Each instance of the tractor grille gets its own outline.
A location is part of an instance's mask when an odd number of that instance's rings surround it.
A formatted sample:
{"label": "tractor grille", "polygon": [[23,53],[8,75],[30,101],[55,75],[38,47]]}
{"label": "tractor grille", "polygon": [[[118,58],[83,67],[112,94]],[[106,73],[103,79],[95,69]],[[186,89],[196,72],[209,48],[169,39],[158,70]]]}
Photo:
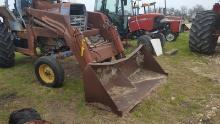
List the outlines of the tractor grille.
{"label": "tractor grille", "polygon": [[86,30],[87,26],[86,25],[86,16],[84,15],[70,15],[70,22],[72,26],[78,28],[81,32],[82,30],[82,32]]}

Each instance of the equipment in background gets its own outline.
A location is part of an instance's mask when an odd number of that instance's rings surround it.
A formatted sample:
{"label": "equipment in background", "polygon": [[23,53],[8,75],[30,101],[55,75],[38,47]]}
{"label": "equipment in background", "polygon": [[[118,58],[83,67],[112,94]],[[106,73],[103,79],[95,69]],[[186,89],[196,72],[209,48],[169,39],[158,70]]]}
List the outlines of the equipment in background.
{"label": "equipment in background", "polygon": [[192,52],[195,52],[208,55],[216,53],[215,52],[215,50],[217,45],[218,39],[220,35],[219,28],[220,30],[220,4],[218,3],[217,3],[213,6],[213,10],[204,11],[197,13],[197,14],[192,24],[190,31],[189,47]]}
{"label": "equipment in background", "polygon": [[[180,18],[179,20],[167,17],[162,14],[158,13],[147,13],[146,7],[155,6],[156,3],[150,3],[148,4],[146,3],[141,6],[145,9],[145,13],[141,14],[140,11],[140,0],[136,1],[126,0],[96,0],[96,4],[95,9],[96,11],[104,13],[110,20],[113,24],[117,26],[119,33],[123,39],[124,38],[125,38],[134,36],[138,38],[144,35],[148,35],[153,38],[151,35],[155,34],[160,33],[164,35],[167,41],[175,41],[177,38],[181,30],[182,24],[182,19]],[[164,42],[166,41],[162,41],[160,42]]]}

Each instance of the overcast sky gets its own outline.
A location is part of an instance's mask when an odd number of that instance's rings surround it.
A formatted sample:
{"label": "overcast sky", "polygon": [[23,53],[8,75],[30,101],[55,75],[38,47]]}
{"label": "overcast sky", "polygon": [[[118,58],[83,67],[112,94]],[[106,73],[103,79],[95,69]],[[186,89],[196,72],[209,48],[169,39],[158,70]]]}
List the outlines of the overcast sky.
{"label": "overcast sky", "polygon": [[[179,7],[184,6],[188,6],[186,7],[191,8],[196,5],[199,4],[203,5],[206,9],[211,9],[214,3],[220,1],[218,0],[167,0],[167,7],[181,8]],[[94,1],[96,0],[71,0],[74,1],[81,1],[85,3],[86,3],[88,11],[89,10],[93,10],[94,6]],[[148,0],[144,0],[144,2],[154,2],[156,1],[157,3],[157,5],[155,6],[160,7],[164,7],[164,0]]]}
{"label": "overcast sky", "polygon": [[[188,6],[186,7],[191,8],[197,4],[201,4],[202,5],[207,9],[211,9],[214,3],[220,1],[218,0],[167,0],[167,7],[170,8],[170,7],[179,8],[182,6]],[[87,7],[87,10],[91,11],[95,8],[94,7],[95,0],[70,0],[68,1],[75,2],[85,3]],[[155,1],[157,2],[156,6],[159,7],[164,7],[164,0],[142,0],[145,2],[155,2]],[[0,0],[0,4],[3,3],[4,0]],[[11,2],[15,0],[9,0]]]}
{"label": "overcast sky", "polygon": [[[205,8],[210,9],[211,9],[214,3],[220,1],[218,0],[167,0],[167,6],[169,7],[180,8],[182,6],[188,6],[186,7],[191,8],[197,4],[203,5]],[[164,6],[164,0],[145,0],[148,1],[155,1],[157,2],[157,6]]]}

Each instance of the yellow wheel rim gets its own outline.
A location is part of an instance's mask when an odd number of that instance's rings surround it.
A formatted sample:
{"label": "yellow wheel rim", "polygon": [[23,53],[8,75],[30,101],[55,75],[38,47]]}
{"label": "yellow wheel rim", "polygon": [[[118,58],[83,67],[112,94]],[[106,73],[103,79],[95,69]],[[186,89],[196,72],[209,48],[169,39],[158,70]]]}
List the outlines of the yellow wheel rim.
{"label": "yellow wheel rim", "polygon": [[41,64],[43,65],[40,65],[39,70],[39,75],[42,80],[47,84],[52,84],[55,80],[55,74],[52,68],[49,66],[45,64]]}

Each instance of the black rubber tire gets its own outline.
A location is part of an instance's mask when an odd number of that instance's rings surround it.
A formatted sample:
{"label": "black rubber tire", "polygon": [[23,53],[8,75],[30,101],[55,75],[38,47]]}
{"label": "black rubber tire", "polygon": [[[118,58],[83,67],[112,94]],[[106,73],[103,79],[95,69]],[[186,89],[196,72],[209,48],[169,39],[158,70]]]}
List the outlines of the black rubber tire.
{"label": "black rubber tire", "polygon": [[[172,32],[168,32],[166,33],[165,34],[166,41],[171,42],[173,42],[177,40],[178,36],[179,35]],[[171,39],[169,39],[169,35],[172,35],[174,37]]]}
{"label": "black rubber tire", "polygon": [[31,108],[27,108],[25,109],[19,110],[14,112],[10,115],[9,122],[9,124],[22,124],[35,120],[41,120],[41,117],[39,113],[35,110]]}
{"label": "black rubber tire", "polygon": [[[39,58],[35,63],[35,73],[36,77],[40,83],[44,86],[48,87],[57,88],[61,87],[63,84],[65,75],[64,70],[62,66],[56,59],[57,58],[55,58],[51,56],[46,56]],[[45,64],[49,66],[53,71],[55,75],[55,79],[53,83],[47,84],[49,83],[44,82],[40,76],[39,71],[39,69],[42,64]]]}
{"label": "black rubber tire", "polygon": [[152,37],[154,39],[158,39],[156,38],[160,39],[162,48],[164,48],[164,47],[166,43],[166,39],[164,35],[165,34],[159,33],[155,34],[153,34]]}
{"label": "black rubber tire", "polygon": [[138,46],[142,44],[143,44],[148,51],[153,54],[155,53],[154,50],[153,45],[152,47],[151,40],[152,38],[150,36],[146,35],[142,35],[142,36],[138,38],[138,43],[137,41]]}
{"label": "black rubber tire", "polygon": [[9,30],[7,26],[4,23],[0,22],[0,67],[2,68],[6,68],[13,67],[15,64],[15,48],[12,35],[8,30]]}
{"label": "black rubber tire", "polygon": [[218,37],[213,36],[214,33],[218,27],[218,23],[219,19],[218,15],[213,11],[204,11],[197,14],[195,20],[194,20],[190,31],[189,42],[189,47],[192,52],[196,52],[202,54],[210,55],[215,53],[215,49],[217,45],[217,43]]}

